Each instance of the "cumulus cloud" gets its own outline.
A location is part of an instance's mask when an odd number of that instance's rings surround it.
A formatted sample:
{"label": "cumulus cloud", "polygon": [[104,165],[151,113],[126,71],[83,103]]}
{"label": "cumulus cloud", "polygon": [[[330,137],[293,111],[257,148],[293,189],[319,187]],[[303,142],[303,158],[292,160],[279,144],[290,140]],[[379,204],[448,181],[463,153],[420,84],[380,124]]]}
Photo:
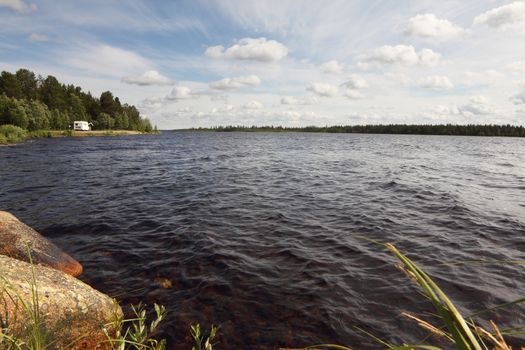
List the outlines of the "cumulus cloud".
{"label": "cumulus cloud", "polygon": [[438,18],[433,14],[419,14],[411,18],[410,18],[404,34],[416,37],[419,37],[425,39],[432,39],[440,41],[444,41],[457,38],[465,34],[466,32],[463,28],[447,20]]}
{"label": "cumulus cloud", "polygon": [[363,78],[357,75],[351,75],[346,82],[340,85],[343,86],[349,89],[359,89],[368,87],[368,85],[367,81]]}
{"label": "cumulus cloud", "polygon": [[290,96],[285,96],[281,98],[281,104],[286,105],[314,105],[319,103],[319,99],[317,97],[313,96],[296,97]]}
{"label": "cumulus cloud", "polygon": [[468,117],[473,116],[479,116],[493,114],[495,110],[491,107],[487,98],[483,96],[477,96],[470,99],[468,103],[458,107],[458,112],[463,115]]}
{"label": "cumulus cloud", "polygon": [[367,81],[361,77],[357,75],[351,75],[346,82],[343,83],[339,86],[345,88],[343,95],[348,98],[353,100],[362,99],[364,98],[364,94],[357,90],[368,87]]}
{"label": "cumulus cloud", "polygon": [[344,96],[352,100],[357,100],[365,98],[365,96],[360,92],[358,90],[346,89],[344,93]]}
{"label": "cumulus cloud", "polygon": [[225,78],[211,83],[209,85],[212,89],[223,90],[234,89],[246,87],[252,87],[260,85],[261,81],[259,77],[255,75],[250,75],[248,76],[242,76],[229,78]]}
{"label": "cumulus cloud", "polygon": [[158,71],[152,70],[147,71],[141,75],[137,76],[128,76],[121,79],[123,83],[138,85],[142,86],[159,85],[173,85],[174,81],[162,75]]}
{"label": "cumulus cloud", "polygon": [[425,48],[417,52],[413,46],[401,45],[392,46],[390,45],[385,45],[375,49],[371,52],[357,57],[358,65],[363,68],[367,68],[371,64],[397,64],[409,66],[414,65],[419,65],[432,66],[438,63],[441,57],[440,54],[430,49]]}
{"label": "cumulus cloud", "polygon": [[242,108],[245,109],[254,110],[261,109],[263,108],[263,104],[258,101],[254,100],[252,100],[243,105]]}
{"label": "cumulus cloud", "polygon": [[28,40],[32,42],[44,42],[49,41],[49,37],[45,35],[41,34],[33,33],[30,36],[29,34]]}
{"label": "cumulus cloud", "polygon": [[455,121],[459,117],[469,118],[476,117],[491,115],[495,113],[495,111],[491,105],[486,97],[482,96],[477,96],[469,99],[467,103],[457,106],[448,106],[440,105],[430,108],[430,112],[432,116],[439,117],[447,116],[453,117]]}
{"label": "cumulus cloud", "polygon": [[0,0],[0,7],[6,7],[20,13],[28,13],[33,12],[37,10],[37,5],[35,4],[29,4],[25,2],[22,0]]}
{"label": "cumulus cloud", "polygon": [[492,9],[481,14],[474,19],[474,25],[487,25],[494,28],[503,28],[512,27],[517,24],[525,24],[525,1],[515,1],[515,2]]}
{"label": "cumulus cloud", "polygon": [[451,89],[455,86],[453,84],[449,79],[449,78],[445,76],[434,75],[432,76],[428,76],[420,79],[419,82],[419,86],[423,88],[429,89],[440,90]]}
{"label": "cumulus cloud", "polygon": [[512,96],[510,100],[516,105],[518,105],[525,104],[525,90],[523,90]]}
{"label": "cumulus cloud", "polygon": [[332,60],[321,64],[320,68],[324,73],[335,74],[342,73],[345,67],[344,65],[340,63],[336,60]]}
{"label": "cumulus cloud", "polygon": [[147,98],[141,101],[138,107],[142,110],[153,111],[158,110],[164,106],[164,99],[161,97],[150,97],[152,98]]}
{"label": "cumulus cloud", "polygon": [[284,45],[274,40],[268,40],[265,38],[245,38],[240,40],[235,44],[228,48],[221,45],[208,47],[205,52],[205,55],[211,58],[218,59],[223,58],[227,59],[252,60],[262,62],[275,62],[282,59],[288,55],[288,48]]}
{"label": "cumulus cloud", "polygon": [[177,101],[181,100],[194,98],[198,96],[199,95],[192,91],[189,87],[181,86],[175,86],[171,91],[165,98],[166,100],[173,101]]}
{"label": "cumulus cloud", "polygon": [[337,95],[339,91],[338,87],[334,85],[326,83],[315,83],[306,87],[306,90],[312,92],[321,97],[333,97]]}

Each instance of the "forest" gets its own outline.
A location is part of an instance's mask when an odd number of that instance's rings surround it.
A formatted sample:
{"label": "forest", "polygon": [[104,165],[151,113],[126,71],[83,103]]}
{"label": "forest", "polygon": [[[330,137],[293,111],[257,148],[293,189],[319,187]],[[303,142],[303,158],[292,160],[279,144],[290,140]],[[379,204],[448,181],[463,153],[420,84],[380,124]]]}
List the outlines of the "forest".
{"label": "forest", "polygon": [[466,125],[446,124],[423,124],[419,125],[409,124],[386,124],[384,125],[356,125],[316,127],[318,126],[296,127],[268,126],[221,126],[209,128],[197,128],[192,130],[206,131],[229,132],[241,131],[248,132],[313,132],[336,133],[358,133],[381,134],[406,134],[429,135],[446,135],[469,136],[497,136],[520,137],[525,137],[525,129],[523,126],[507,125],[492,125],[470,124]]}
{"label": "forest", "polygon": [[149,120],[141,116],[135,106],[123,103],[109,91],[105,91],[98,97],[92,96],[90,92],[84,92],[80,87],[61,83],[55,77],[50,75],[45,78],[27,69],[20,69],[14,73],[3,71],[0,75],[0,125],[10,124],[29,131],[42,130],[69,130],[74,120],[91,122],[94,130],[135,130],[150,133],[153,129]]}

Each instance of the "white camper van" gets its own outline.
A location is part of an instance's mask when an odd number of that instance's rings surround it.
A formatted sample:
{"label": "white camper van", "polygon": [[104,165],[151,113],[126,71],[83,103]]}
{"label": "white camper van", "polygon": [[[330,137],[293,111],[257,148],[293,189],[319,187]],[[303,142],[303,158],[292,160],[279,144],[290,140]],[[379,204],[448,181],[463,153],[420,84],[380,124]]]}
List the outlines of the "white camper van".
{"label": "white camper van", "polygon": [[76,131],[87,131],[91,130],[91,123],[89,123],[86,121],[74,121],[73,125],[73,129]]}

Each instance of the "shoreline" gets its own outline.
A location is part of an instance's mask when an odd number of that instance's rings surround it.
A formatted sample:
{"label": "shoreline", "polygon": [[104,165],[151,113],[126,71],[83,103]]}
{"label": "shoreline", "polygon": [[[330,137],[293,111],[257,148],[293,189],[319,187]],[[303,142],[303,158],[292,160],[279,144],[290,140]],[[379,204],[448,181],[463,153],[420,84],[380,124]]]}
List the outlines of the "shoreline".
{"label": "shoreline", "polygon": [[155,134],[161,132],[145,132],[134,130],[103,130],[83,131],[61,130],[34,130],[36,131],[27,132],[24,136],[13,141],[6,139],[7,143],[0,143],[0,147],[5,146],[11,146],[15,145],[35,139],[48,138],[82,137],[93,137],[116,136],[139,135],[146,135]]}

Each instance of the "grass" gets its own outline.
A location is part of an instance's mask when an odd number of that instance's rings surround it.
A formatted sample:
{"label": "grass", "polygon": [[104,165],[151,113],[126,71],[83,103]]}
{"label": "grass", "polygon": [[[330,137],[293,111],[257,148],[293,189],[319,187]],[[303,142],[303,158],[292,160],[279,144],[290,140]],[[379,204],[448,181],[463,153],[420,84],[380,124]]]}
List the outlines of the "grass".
{"label": "grass", "polygon": [[191,325],[190,330],[191,336],[193,340],[194,344],[191,350],[213,350],[213,341],[216,336],[218,331],[218,327],[212,325],[208,335],[204,335],[201,331],[200,324]]}
{"label": "grass", "polygon": [[[453,302],[423,269],[401,252],[393,244],[385,244],[386,248],[400,261],[400,269],[419,286],[423,294],[433,305],[442,324],[437,326],[411,314],[403,313],[403,316],[418,323],[419,326],[427,330],[433,335],[445,340],[455,349],[462,350],[512,350],[503,337],[505,332],[500,331],[494,322],[490,322],[491,330],[478,326],[471,316],[463,316]],[[405,344],[396,346],[378,338],[372,334],[361,329],[357,329],[377,341],[384,349],[397,350],[414,350],[418,349],[429,350],[443,350],[439,346],[428,344]],[[353,350],[349,347],[335,344],[320,344],[300,349],[303,350],[331,349],[338,350]],[[490,310],[500,307],[506,307],[521,303],[525,299],[520,299],[515,301],[491,308]],[[524,334],[510,331],[506,334]],[[296,349],[284,348],[280,350],[300,350]],[[522,327],[514,329],[520,331]]]}

